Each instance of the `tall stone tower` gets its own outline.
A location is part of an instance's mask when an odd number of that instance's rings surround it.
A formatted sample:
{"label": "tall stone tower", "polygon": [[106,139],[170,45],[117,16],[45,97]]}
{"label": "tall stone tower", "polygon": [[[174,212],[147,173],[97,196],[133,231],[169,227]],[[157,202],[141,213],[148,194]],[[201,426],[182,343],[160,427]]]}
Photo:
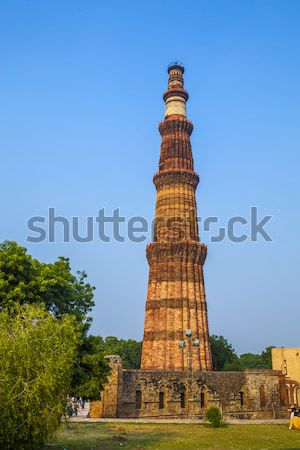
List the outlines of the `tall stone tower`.
{"label": "tall stone tower", "polygon": [[165,118],[159,125],[159,130],[162,137],[159,168],[153,179],[157,192],[156,209],[153,242],[147,246],[147,257],[150,268],[145,318],[141,369],[152,370],[170,370],[183,371],[188,369],[199,370],[212,370],[212,364],[203,271],[207,250],[206,246],[199,241],[195,192],[200,177],[194,172],[194,166],[190,138],[194,125],[186,118],[186,103],[188,96],[183,79],[184,67],[176,61],[168,67],[168,89],[163,96],[166,105]]}

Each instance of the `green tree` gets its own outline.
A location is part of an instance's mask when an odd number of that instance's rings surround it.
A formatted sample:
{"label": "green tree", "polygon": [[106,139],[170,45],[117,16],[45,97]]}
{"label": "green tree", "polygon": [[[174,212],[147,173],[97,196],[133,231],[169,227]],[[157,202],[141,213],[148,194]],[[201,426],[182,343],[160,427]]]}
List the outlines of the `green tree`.
{"label": "green tree", "polygon": [[272,369],[272,348],[276,348],[273,346],[268,346],[261,354],[261,360],[262,368],[268,369]]}
{"label": "green tree", "polygon": [[100,350],[103,340],[100,336],[94,336],[90,335],[82,337],[80,344],[74,366],[71,391],[73,395],[78,397],[81,396],[87,399],[94,400],[98,399],[101,391],[107,379],[107,376],[110,370],[104,356],[104,352]]}
{"label": "green tree", "polygon": [[210,339],[213,363],[214,370],[223,371],[242,371],[248,369],[272,369],[272,358],[271,354],[272,346],[267,347],[261,354],[246,353],[242,354],[238,357],[232,346],[227,339],[222,336],[211,335]]}
{"label": "green tree", "polygon": [[222,370],[225,371],[243,371],[244,369],[241,362],[240,358],[237,356],[230,362],[226,362]]}
{"label": "green tree", "polygon": [[42,263],[28,254],[26,248],[19,246],[16,242],[6,241],[0,245],[0,310],[8,308],[16,302],[20,304],[44,303],[47,309],[57,317],[63,314],[72,314],[88,328],[91,319],[86,317],[94,305],[93,298],[93,292],[94,288],[86,281],[87,273],[78,271],[76,276],[72,274],[69,259],[60,256],[57,261],[53,263]]}
{"label": "green tree", "polygon": [[65,407],[67,395],[70,389],[70,383],[74,358],[79,335],[78,330],[74,317],[65,315],[58,319],[41,305],[23,305],[15,304],[0,312],[0,356],[1,360],[0,369],[0,448],[7,450],[39,449],[59,426]]}
{"label": "green tree", "polygon": [[249,353],[241,354],[239,359],[243,370],[250,369],[271,369],[272,367],[272,360],[271,351],[273,347],[269,345],[265,350],[260,353],[262,354],[257,354]]}
{"label": "green tree", "polygon": [[[210,338],[211,348],[212,352],[213,366],[214,370],[220,371],[225,369],[229,365],[234,363],[237,364],[236,362],[238,358],[232,346],[229,341],[222,336],[211,335]],[[227,370],[233,370],[232,368]]]}
{"label": "green tree", "polygon": [[261,354],[257,354],[249,353],[241,354],[240,357],[236,357],[233,361],[225,363],[224,370],[236,370],[259,369],[272,369],[272,362],[271,349],[274,348],[270,346],[265,349]]}
{"label": "green tree", "polygon": [[72,391],[82,396],[92,398],[98,398],[108,371],[108,366],[105,361],[96,338],[87,336],[87,332],[92,319],[87,316],[94,306],[93,297],[94,288],[86,281],[87,273],[78,271],[76,276],[72,274],[69,259],[61,256],[56,262],[46,264],[39,261],[28,254],[26,249],[15,242],[6,241],[0,245],[0,311],[11,310],[16,303],[20,305],[27,304],[43,304],[54,317],[58,318],[67,314],[72,315],[76,318],[76,322],[81,325],[81,337],[77,356],[75,361],[72,382]]}
{"label": "green tree", "polygon": [[109,336],[102,340],[101,347],[102,351],[107,355],[119,355],[122,359],[123,364],[124,368],[131,369],[136,369],[140,368],[142,346],[142,342],[130,339],[126,340],[111,336]]}
{"label": "green tree", "polygon": [[243,370],[248,369],[256,369],[261,368],[261,355],[257,354],[249,353],[244,353],[246,354],[241,354],[239,360],[240,358],[240,363]]}

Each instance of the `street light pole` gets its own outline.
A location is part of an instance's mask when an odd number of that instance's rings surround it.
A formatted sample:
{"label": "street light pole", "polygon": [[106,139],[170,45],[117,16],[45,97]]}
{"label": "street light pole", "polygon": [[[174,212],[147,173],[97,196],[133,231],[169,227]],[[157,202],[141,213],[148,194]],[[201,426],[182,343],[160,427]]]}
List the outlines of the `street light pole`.
{"label": "street light pole", "polygon": [[192,339],[192,334],[193,334],[191,329],[186,329],[185,336],[184,340],[180,340],[178,343],[180,349],[181,348],[183,352],[183,361],[184,359],[184,351],[187,347],[186,355],[187,353],[187,418],[189,417],[190,401],[193,401],[193,409],[192,413],[194,413],[194,404],[193,398],[190,397],[192,393],[193,379],[193,350],[199,347],[201,341],[197,338]]}

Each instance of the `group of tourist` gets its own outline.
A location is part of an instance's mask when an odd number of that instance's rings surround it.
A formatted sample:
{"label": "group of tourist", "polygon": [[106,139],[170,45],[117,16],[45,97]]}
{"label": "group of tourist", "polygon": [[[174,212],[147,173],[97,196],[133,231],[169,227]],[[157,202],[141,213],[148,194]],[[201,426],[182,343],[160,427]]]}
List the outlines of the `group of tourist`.
{"label": "group of tourist", "polygon": [[[77,417],[80,410],[84,410],[86,402],[85,401],[81,396],[78,400],[74,397],[73,396],[67,404],[67,416],[70,417]],[[88,402],[89,404],[89,399]]]}
{"label": "group of tourist", "polygon": [[300,429],[300,409],[298,408],[292,407],[291,410],[290,418],[290,422],[289,429]]}

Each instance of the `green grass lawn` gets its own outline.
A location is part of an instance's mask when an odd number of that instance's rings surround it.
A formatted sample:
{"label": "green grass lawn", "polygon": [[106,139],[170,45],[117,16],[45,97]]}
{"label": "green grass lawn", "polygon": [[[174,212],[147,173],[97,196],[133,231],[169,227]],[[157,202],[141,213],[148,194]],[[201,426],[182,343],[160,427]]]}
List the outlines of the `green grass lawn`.
{"label": "green grass lawn", "polygon": [[126,423],[70,423],[62,426],[52,444],[58,444],[70,450],[111,450],[123,448],[140,450],[155,449],[162,450],[173,449],[188,450],[192,449],[197,450],[205,449],[210,450],[227,450],[231,449],[238,450],[261,450],[274,449],[278,450],[291,449],[300,449],[300,430],[290,430],[284,425],[229,425],[223,428],[213,429],[205,425],[191,424],[158,424]]}

